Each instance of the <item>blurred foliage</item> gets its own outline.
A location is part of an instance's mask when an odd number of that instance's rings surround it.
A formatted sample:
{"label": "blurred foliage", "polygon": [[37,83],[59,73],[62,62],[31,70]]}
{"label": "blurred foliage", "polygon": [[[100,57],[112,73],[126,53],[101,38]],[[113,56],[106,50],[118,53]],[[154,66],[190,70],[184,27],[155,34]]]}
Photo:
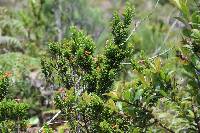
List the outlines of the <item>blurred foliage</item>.
{"label": "blurred foliage", "polygon": [[[43,48],[45,43],[46,44],[50,41],[62,40],[65,37],[69,36],[69,27],[73,25],[75,25],[87,31],[95,38],[99,37],[104,31],[104,21],[102,21],[101,14],[100,10],[97,8],[93,8],[90,2],[91,1],[79,0],[67,0],[69,1],[61,0],[29,0],[28,2],[28,6],[22,10],[19,11],[15,16],[22,22],[28,33],[28,38],[27,38],[29,42],[34,42],[37,47],[39,47]],[[32,18],[36,18],[37,19],[32,19]]]}
{"label": "blurred foliage", "polygon": [[19,21],[15,19],[10,16],[11,12],[10,12],[5,8],[1,7],[3,8],[0,8],[0,45],[1,43],[0,49],[1,47],[0,53],[4,53],[8,51],[22,51],[22,45],[21,43],[16,36],[18,33],[18,35],[22,33],[22,34],[26,34],[25,33],[24,29],[25,30],[23,26]]}

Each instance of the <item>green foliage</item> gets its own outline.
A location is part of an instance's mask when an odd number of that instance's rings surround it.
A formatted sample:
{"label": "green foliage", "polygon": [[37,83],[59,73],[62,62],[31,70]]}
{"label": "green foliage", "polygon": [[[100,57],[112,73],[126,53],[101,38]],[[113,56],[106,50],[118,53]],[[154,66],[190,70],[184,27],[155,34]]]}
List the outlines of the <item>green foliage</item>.
{"label": "green foliage", "polygon": [[121,62],[130,55],[129,48],[127,41],[129,33],[128,29],[132,19],[133,15],[133,10],[128,7],[125,12],[122,19],[118,14],[114,14],[114,19],[112,23],[112,31],[114,40],[110,40],[105,49],[104,55],[95,57],[94,52],[95,45],[91,38],[81,31],[73,27],[71,31],[72,35],[70,40],[65,40],[59,43],[51,43],[49,46],[50,53],[50,57],[51,58],[47,57],[42,60],[43,72],[45,76],[50,83],[54,83],[58,85],[67,89],[66,94],[60,94],[56,96],[55,101],[56,106],[63,111],[64,115],[65,114],[69,124],[72,131],[95,132],[121,132],[129,129],[127,125],[130,124],[126,119],[122,117],[111,109],[116,109],[114,101],[110,100],[104,100],[105,95],[101,95],[109,91],[116,78],[120,74],[121,66]]}
{"label": "green foliage", "polygon": [[[112,34],[113,32],[114,41],[109,41],[106,47],[105,51],[105,55],[96,57],[92,54],[94,54],[94,47],[95,49],[94,43],[91,38],[85,35],[82,31],[78,31],[76,28],[72,28],[72,35],[71,40],[66,40],[60,43],[52,43],[49,45],[50,51],[52,58],[46,59],[47,60],[42,60],[43,72],[48,80],[52,82],[56,83],[68,89],[77,84],[75,82],[80,82],[78,86],[82,86],[83,92],[86,89],[91,92],[95,92],[103,94],[109,89],[114,81],[115,75],[119,73],[118,70],[120,70],[120,64],[129,54],[129,50],[127,44],[126,38],[128,38],[128,25],[130,25],[132,13],[133,13],[131,9],[127,9],[126,13],[124,15],[124,20],[121,20],[116,13],[113,23],[113,29]],[[79,81],[80,77],[84,80]]]}
{"label": "green foliage", "polygon": [[179,60],[174,57],[170,57],[170,59],[162,59],[157,57],[153,58],[148,58],[141,54],[133,59],[131,63],[134,71],[134,79],[130,82],[120,84],[119,88],[112,91],[107,94],[109,96],[117,102],[120,102],[120,107],[123,112],[133,117],[135,121],[134,120],[134,124],[140,132],[155,131],[164,132],[165,130],[169,132],[182,132],[186,131],[191,132],[199,132],[199,98],[199,55],[198,48],[199,42],[198,31],[200,27],[194,26],[194,20],[197,25],[197,19],[192,19],[193,18],[197,18],[199,14],[191,13],[194,15],[187,15],[186,11],[189,11],[188,6],[182,3],[180,6],[184,6],[185,7],[180,7],[184,15],[178,20],[185,20],[185,28],[183,32],[184,33],[183,46],[177,50],[175,56],[179,58]]}
{"label": "green foliage", "polygon": [[36,88],[32,88],[33,86],[33,84],[31,84],[31,80],[35,80],[36,79],[32,79],[26,80],[29,78],[33,78],[30,76],[32,71],[33,73],[35,69],[36,70],[38,70],[40,68],[40,64],[39,59],[24,55],[20,53],[11,53],[11,52],[9,53],[0,55],[1,60],[0,61],[0,69],[3,71],[10,73],[10,75],[12,75],[10,82],[10,86],[8,88],[9,94],[8,92],[8,97],[12,97],[23,98],[27,100],[30,98],[30,97],[35,99],[29,100],[29,102],[35,109],[38,100],[35,100],[39,98],[37,97],[36,96],[40,94],[38,90]]}
{"label": "green foliage", "polygon": [[199,37],[200,30],[198,24],[200,23],[199,18],[200,17],[199,13],[199,9],[193,7],[194,10],[190,12],[188,11],[190,10],[187,2],[184,3],[186,4],[180,4],[180,9],[183,13],[183,16],[179,19],[181,20],[185,20],[185,27],[183,31],[184,36],[183,41],[183,45],[181,48],[181,50],[177,51],[176,56],[182,61],[184,61],[183,67],[184,71],[183,73],[185,77],[187,80],[188,85],[186,87],[186,91],[190,97],[187,101],[186,99],[185,102],[189,102],[190,106],[186,109],[187,108],[183,107],[183,111],[180,116],[181,117],[186,119],[190,124],[190,128],[195,131],[198,132],[200,131],[200,124],[199,126],[200,121],[199,117],[200,103],[199,99],[200,95],[199,91],[200,87],[200,73],[199,75],[200,69],[200,50],[199,52],[200,46],[200,35]]}
{"label": "green foliage", "polygon": [[[70,26],[76,25],[77,26],[88,31],[89,33],[93,34],[93,37],[96,38],[95,32],[104,32],[103,25],[105,25],[103,21],[102,21],[100,17],[101,17],[100,11],[96,8],[92,7],[92,5],[90,1],[82,0],[74,0],[76,1],[68,0],[70,1],[60,0],[56,1],[54,0],[50,0],[46,1],[42,0],[37,0],[33,1],[31,0],[27,2],[27,7],[22,10],[18,11],[16,15],[17,19],[21,21],[27,32],[27,36],[26,40],[30,42],[27,43],[33,42],[37,47],[43,48],[45,47],[41,45],[46,44],[50,41],[59,41],[64,38],[64,37],[69,36],[69,32]],[[36,18],[37,19],[32,19],[32,18]]]}
{"label": "green foliage", "polygon": [[18,50],[22,50],[22,48],[21,44],[16,38],[7,36],[0,36],[0,41],[1,49],[2,49],[1,53],[3,53],[8,52],[6,50],[16,51],[16,50],[20,51]]}
{"label": "green foliage", "polygon": [[1,48],[0,52],[3,53],[7,52],[8,51],[22,51],[22,45],[20,41],[16,38],[17,34],[26,34],[26,31],[21,22],[15,19],[13,19],[10,17],[10,13],[4,8],[0,8],[0,48]]}
{"label": "green foliage", "polygon": [[[114,13],[111,25],[111,32],[110,37],[107,32],[108,27],[103,21],[101,13],[97,8],[94,8],[95,4],[107,5],[101,9],[106,11],[113,8],[112,4],[117,7],[123,8],[124,1],[99,1],[94,2],[83,0],[30,0],[25,2],[25,7],[14,12],[10,12],[4,9],[0,11],[0,69],[5,72],[0,72],[0,132],[19,132],[25,130],[28,117],[28,110],[32,117],[29,124],[35,125],[45,123],[41,130],[47,133],[67,131],[74,132],[103,132],[101,133],[124,132],[200,132],[200,30],[200,20],[199,7],[197,2],[184,0],[159,1],[155,0],[150,1],[140,0],[134,0],[138,11],[135,18],[139,18],[145,14],[146,17],[135,24],[136,27],[131,27],[132,19],[135,14],[133,9],[128,6],[122,14]],[[45,97],[51,98],[54,91],[54,106],[50,100],[48,104],[54,109],[43,107],[41,100]],[[47,82],[43,81],[40,75],[40,70],[39,58],[35,58],[44,53],[46,54],[41,59],[42,70]],[[171,24],[171,19],[178,11],[172,6],[171,2],[173,2],[181,12],[179,17],[174,17],[181,22],[175,21]],[[182,27],[182,41],[180,45],[178,41],[179,39],[179,27]],[[168,44],[173,45],[173,47],[159,54],[160,50],[168,47]],[[60,111],[51,119],[49,116],[55,113],[55,109]],[[46,45],[50,40],[49,50],[45,52]],[[8,51],[17,51],[22,53],[12,52]],[[154,54],[153,58],[148,56]],[[65,36],[68,39],[62,40]],[[105,44],[101,42],[107,40]],[[146,11],[140,11],[144,9],[144,6]],[[149,10],[155,7],[151,12]],[[30,103],[28,105],[22,102]],[[159,2],[154,6],[155,2]],[[102,46],[105,46],[102,51]]]}
{"label": "green foliage", "polygon": [[117,108],[115,105],[114,101],[110,100],[108,100],[105,104],[104,101],[100,97],[93,93],[89,94],[86,92],[82,94],[82,95],[78,97],[74,96],[73,88],[72,90],[66,91],[66,95],[63,99],[60,95],[55,98],[56,105],[62,110],[65,115],[67,120],[69,120],[68,123],[69,126],[71,131],[76,131],[80,130],[82,132],[120,132],[127,131],[131,130],[129,129],[130,123],[128,122],[128,118],[123,118],[121,114],[117,113]]}
{"label": "green foliage", "polygon": [[[164,58],[159,58],[163,54],[150,58],[146,57],[142,52],[132,57],[131,64],[133,77],[129,82],[125,81],[119,81],[117,85],[113,86],[113,84],[116,80],[122,67],[122,63],[126,58],[130,58],[130,50],[128,44],[129,34],[128,25],[130,25],[132,16],[132,10],[127,8],[122,19],[116,12],[114,15],[112,27],[113,40],[108,40],[103,55],[94,56],[93,53],[94,50],[93,43],[84,33],[77,30],[73,30],[72,38],[63,42],[50,44],[50,58],[42,59],[43,72],[48,80],[52,83],[55,83],[64,88],[55,98],[55,104],[62,112],[68,122],[69,130],[76,132],[163,132],[199,132],[199,82],[199,42],[200,38],[198,25],[199,21],[197,11],[192,15],[188,15],[189,11],[188,6],[183,1],[177,4],[183,13],[183,17],[177,19],[184,20],[186,26],[183,32],[185,36],[183,40],[185,45],[177,50],[173,51],[172,55],[168,59]],[[65,80],[63,80],[68,75]]]}
{"label": "green foliage", "polygon": [[49,126],[45,124],[44,126],[43,133],[53,133],[53,131],[50,127],[49,129]]}
{"label": "green foliage", "polygon": [[0,83],[0,100],[4,99],[7,94],[8,90],[8,88],[7,88],[9,84],[8,82],[8,78],[6,74],[5,76],[3,72],[0,72],[0,78],[1,76]]}
{"label": "green foliage", "polygon": [[15,121],[19,121],[27,119],[27,114],[28,116],[27,112],[28,108],[27,104],[22,103],[18,104],[20,103],[16,103],[18,102],[14,100],[8,100],[4,99],[6,100],[2,100],[0,104],[1,105],[0,112],[1,115],[0,120],[1,121],[7,120],[7,119]]}
{"label": "green foliage", "polygon": [[2,73],[1,71],[0,76],[0,87],[1,91],[0,93],[1,97],[0,106],[0,131],[3,132],[8,132],[17,131],[17,130],[25,128],[26,123],[25,123],[28,118],[28,111],[29,107],[27,104],[23,103],[18,103],[17,101],[5,98],[7,94],[9,84],[8,77],[10,77],[10,73]]}

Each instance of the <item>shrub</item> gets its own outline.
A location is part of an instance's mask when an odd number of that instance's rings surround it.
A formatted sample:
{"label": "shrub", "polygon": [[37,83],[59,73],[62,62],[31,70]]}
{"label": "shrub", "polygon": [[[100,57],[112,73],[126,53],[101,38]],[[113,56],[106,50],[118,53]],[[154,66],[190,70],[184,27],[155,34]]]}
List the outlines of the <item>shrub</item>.
{"label": "shrub", "polygon": [[49,48],[50,52],[49,57],[47,57],[42,60],[43,72],[50,83],[53,83],[60,87],[62,87],[66,94],[58,94],[55,98],[55,103],[57,107],[61,109],[63,114],[64,114],[69,122],[70,128],[72,131],[77,132],[81,131],[86,132],[96,132],[100,131],[105,132],[117,132],[122,131],[129,130],[127,125],[131,123],[127,121],[119,114],[115,114],[116,111],[113,111],[109,108],[117,108],[113,105],[116,104],[111,100],[107,101],[108,96],[102,95],[110,91],[115,80],[118,76],[120,72],[121,68],[121,62],[130,55],[130,47],[128,44],[127,40],[129,33],[129,26],[132,20],[133,15],[133,11],[129,6],[124,13],[122,18],[115,12],[114,17],[112,24],[112,31],[113,37],[107,42],[105,50],[103,55],[98,56],[94,56],[94,51],[95,45],[91,38],[81,31],[74,27],[71,28],[72,35],[70,40],[66,40],[62,42],[58,43],[50,43]]}
{"label": "shrub", "polygon": [[0,72],[0,97],[0,131],[4,133],[5,132],[19,131],[25,128],[26,124],[26,120],[28,119],[28,109],[29,109],[28,105],[24,103],[20,103],[15,100],[9,99],[6,98],[7,93],[8,89],[9,81],[8,79],[10,75],[10,72],[5,72],[7,73]]}

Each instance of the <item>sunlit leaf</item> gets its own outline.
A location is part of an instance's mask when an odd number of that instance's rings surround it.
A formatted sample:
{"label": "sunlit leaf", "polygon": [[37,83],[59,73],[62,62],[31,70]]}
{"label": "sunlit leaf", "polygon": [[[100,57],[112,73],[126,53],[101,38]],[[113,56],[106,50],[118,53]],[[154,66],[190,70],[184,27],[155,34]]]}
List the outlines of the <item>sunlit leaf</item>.
{"label": "sunlit leaf", "polygon": [[39,122],[39,118],[36,116],[29,119],[29,124],[32,125],[37,125]]}

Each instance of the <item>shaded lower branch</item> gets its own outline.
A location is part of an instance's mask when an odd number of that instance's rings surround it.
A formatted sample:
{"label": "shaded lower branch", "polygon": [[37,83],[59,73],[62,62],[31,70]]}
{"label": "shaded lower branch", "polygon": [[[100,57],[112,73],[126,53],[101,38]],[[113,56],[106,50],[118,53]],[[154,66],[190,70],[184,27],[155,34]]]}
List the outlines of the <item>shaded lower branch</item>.
{"label": "shaded lower branch", "polygon": [[[161,123],[160,120],[159,120],[153,115],[152,111],[144,107],[141,107],[144,111],[150,115],[150,117],[154,119],[156,121],[154,123],[158,125],[164,129],[168,132],[171,133],[175,133],[175,132]],[[128,101],[121,99],[116,99],[119,101],[126,103],[130,105],[134,106],[136,105]]]}

